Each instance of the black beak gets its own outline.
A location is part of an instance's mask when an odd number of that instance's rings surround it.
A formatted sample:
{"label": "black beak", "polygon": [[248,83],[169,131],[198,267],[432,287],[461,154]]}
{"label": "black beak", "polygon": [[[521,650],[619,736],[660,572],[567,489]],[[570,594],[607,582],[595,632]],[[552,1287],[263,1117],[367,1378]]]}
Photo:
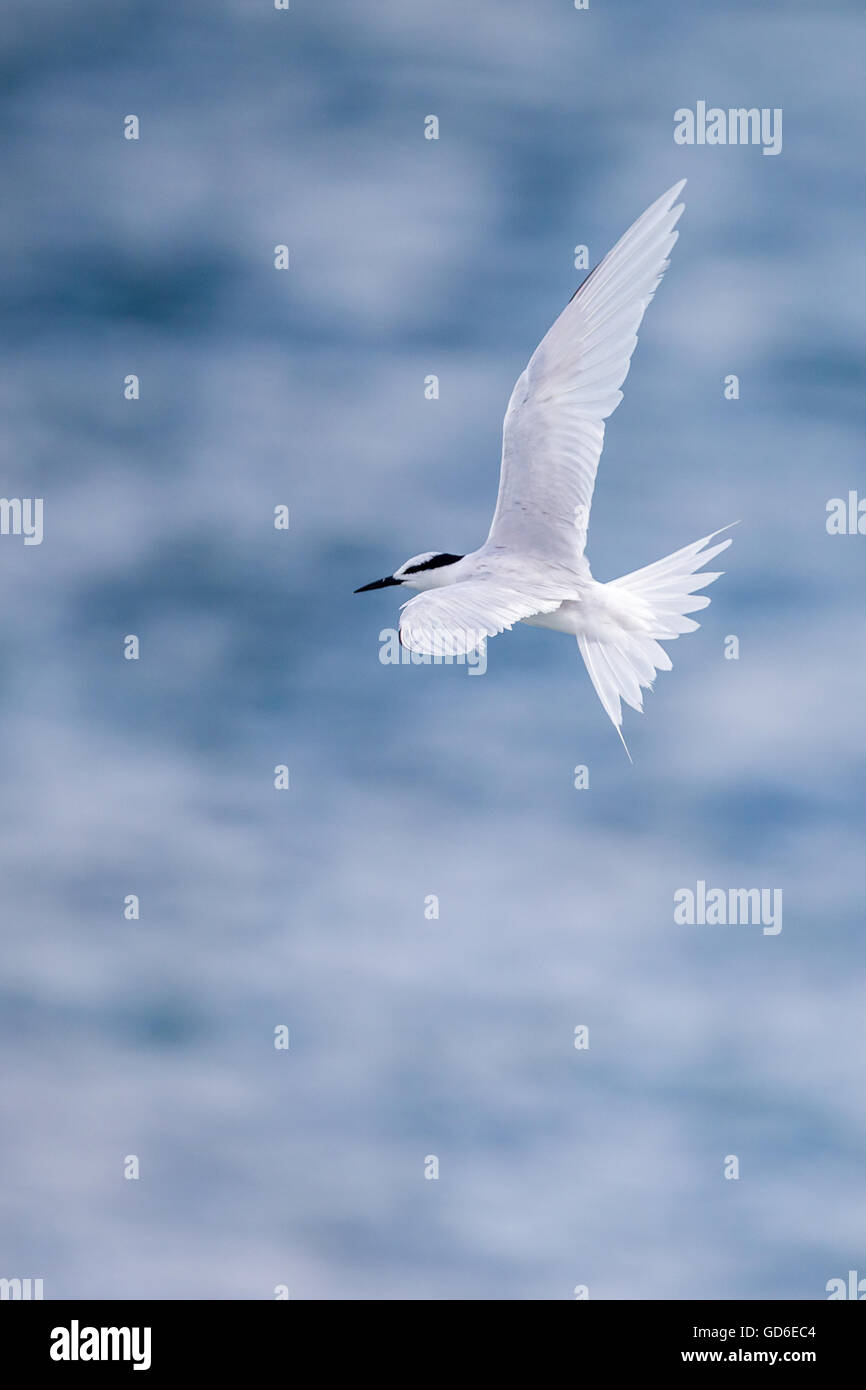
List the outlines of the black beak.
{"label": "black beak", "polygon": [[356,589],[353,593],[360,593],[383,588],[394,585],[398,585],[402,582],[392,576],[389,576]]}

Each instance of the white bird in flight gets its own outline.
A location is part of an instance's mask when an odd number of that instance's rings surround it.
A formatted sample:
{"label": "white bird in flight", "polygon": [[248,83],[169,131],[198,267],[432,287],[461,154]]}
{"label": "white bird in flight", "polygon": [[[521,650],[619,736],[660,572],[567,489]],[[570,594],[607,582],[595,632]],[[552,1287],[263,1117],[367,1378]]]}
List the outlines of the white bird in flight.
{"label": "white bird in flight", "polygon": [[480,548],[465,556],[433,551],[415,555],[384,579],[362,586],[356,593],[397,585],[423,592],[401,606],[400,641],[411,650],[439,658],[466,655],[518,621],[574,635],[593,685],[623,744],[621,701],[642,712],[642,687],[650,688],[658,670],[671,670],[672,662],[660,644],[700,626],[686,615],[706,607],[711,600],[698,592],[722,574],[698,570],[732,543],[730,538],[713,544],[719,530],[646,567],[604,584],[593,579],[585,552],[588,519],[607,418],[618,405],[643,316],[667,267],[683,205],[675,202],[685,183],[683,179],[651,205],[589,274],[536,349],[515,386],[505,414],[499,494],[489,536]]}

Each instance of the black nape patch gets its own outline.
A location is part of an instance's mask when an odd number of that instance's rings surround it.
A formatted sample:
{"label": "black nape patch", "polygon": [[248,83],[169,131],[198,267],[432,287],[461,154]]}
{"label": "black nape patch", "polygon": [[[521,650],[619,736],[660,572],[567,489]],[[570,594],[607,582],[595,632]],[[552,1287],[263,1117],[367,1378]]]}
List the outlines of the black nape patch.
{"label": "black nape patch", "polygon": [[412,567],[402,572],[405,575],[409,575],[455,563],[465,557],[461,556],[444,553],[435,556],[421,564]]}

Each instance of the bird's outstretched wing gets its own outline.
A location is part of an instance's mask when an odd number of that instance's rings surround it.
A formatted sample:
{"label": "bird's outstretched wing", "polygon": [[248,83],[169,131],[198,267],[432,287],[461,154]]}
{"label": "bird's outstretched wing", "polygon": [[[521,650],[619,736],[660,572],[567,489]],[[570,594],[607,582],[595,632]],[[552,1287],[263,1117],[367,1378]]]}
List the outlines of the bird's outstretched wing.
{"label": "bird's outstretched wing", "polygon": [[408,648],[428,655],[449,656],[464,655],[477,649],[487,637],[496,635],[526,617],[555,610],[561,602],[561,594],[544,596],[540,593],[533,595],[510,587],[491,578],[480,577],[422,592],[402,606],[399,632],[402,644]]}
{"label": "bird's outstretched wing", "polygon": [[667,258],[679,234],[673,230],[684,208],[675,202],[684,185],[684,179],[653,203],[591,272],[540,343],[515,386],[505,415],[500,484],[495,514],[484,550],[532,555],[581,573],[588,572],[583,553],[596,472],[603,445],[604,422],[623,398],[619,388],[626,377],[642,317],[669,263]]}

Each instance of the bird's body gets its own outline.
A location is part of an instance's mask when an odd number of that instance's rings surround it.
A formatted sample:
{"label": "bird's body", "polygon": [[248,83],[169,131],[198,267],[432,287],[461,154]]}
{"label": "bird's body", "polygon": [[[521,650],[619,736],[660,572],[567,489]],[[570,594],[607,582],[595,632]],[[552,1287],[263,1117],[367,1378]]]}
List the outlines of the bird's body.
{"label": "bird's body", "polygon": [[432,551],[412,558],[386,578],[355,592],[398,584],[421,591],[401,609],[400,639],[410,649],[437,656],[458,656],[474,650],[488,638],[520,622],[574,635],[600,700],[621,737],[621,699],[639,711],[642,707],[641,687],[650,687],[657,671],[672,665],[660,643],[699,626],[687,614],[705,607],[710,599],[695,592],[720,576],[699,568],[731,543],[729,539],[712,544],[718,531],[647,567],[606,584],[593,579],[584,548],[596,472],[604,437],[604,421],[618,405],[641,319],[668,263],[682,206],[674,206],[684,180],[652,205],[587,277],[540,344],[514,388],[505,416],[499,495],[489,535],[481,548],[465,556]]}
{"label": "bird's body", "polygon": [[590,579],[578,600],[567,600],[550,613],[541,613],[522,620],[527,625],[550,629],[573,636],[601,640],[613,629],[638,633],[641,629],[641,617],[623,597],[605,584]]}

